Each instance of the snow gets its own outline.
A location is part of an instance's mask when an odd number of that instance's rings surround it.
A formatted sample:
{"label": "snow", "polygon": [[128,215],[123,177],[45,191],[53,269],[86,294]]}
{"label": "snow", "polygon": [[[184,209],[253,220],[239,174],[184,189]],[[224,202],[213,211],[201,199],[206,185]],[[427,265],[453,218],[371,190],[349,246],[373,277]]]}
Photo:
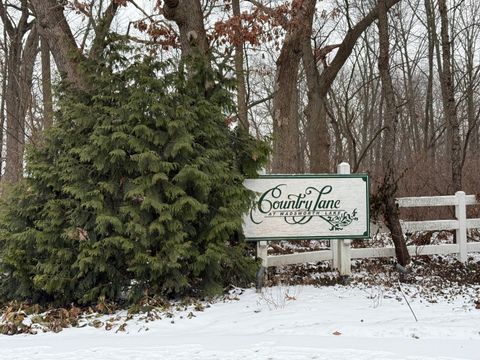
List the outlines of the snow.
{"label": "snow", "polygon": [[57,359],[61,360],[92,359],[181,359],[263,359],[293,360],[314,359],[318,360],[357,359],[375,360],[406,359],[413,360],[480,359],[480,310],[476,309],[473,300],[479,293],[480,287],[469,287],[469,296],[457,297],[448,299],[438,298],[436,303],[430,303],[420,296],[418,287],[404,285],[404,292],[418,319],[417,323],[400,292],[379,286],[367,287],[358,285],[352,286],[318,287],[306,286],[287,287],[281,286],[267,288],[259,295],[252,289],[242,290],[237,288],[227,299],[214,302],[204,311],[196,311],[191,319],[186,315],[191,311],[174,311],[173,317],[148,322],[135,319],[128,322],[124,332],[116,332],[119,324],[110,331],[88,327],[66,329],[59,333],[41,333],[37,335],[0,336],[0,359]]}

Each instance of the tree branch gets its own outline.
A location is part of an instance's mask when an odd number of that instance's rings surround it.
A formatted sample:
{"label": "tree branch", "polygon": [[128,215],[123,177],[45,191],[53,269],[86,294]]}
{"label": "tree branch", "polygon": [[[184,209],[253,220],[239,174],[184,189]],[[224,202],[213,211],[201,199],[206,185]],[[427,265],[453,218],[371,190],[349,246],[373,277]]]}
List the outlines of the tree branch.
{"label": "tree branch", "polygon": [[1,18],[7,32],[10,37],[13,37],[14,35],[14,27],[7,15],[7,12],[3,3],[4,2],[0,0],[0,18]]}
{"label": "tree branch", "polygon": [[105,11],[102,18],[99,22],[95,30],[95,38],[93,41],[92,47],[89,54],[89,59],[97,59],[100,53],[104,47],[105,39],[107,35],[110,28],[112,22],[119,6],[117,0],[112,0],[111,2]]}
{"label": "tree branch", "polygon": [[48,44],[57,66],[62,76],[68,79],[73,85],[79,89],[87,89],[88,87],[85,76],[80,67],[80,63],[86,60],[77,45],[74,37],[63,12],[64,8],[57,0],[30,0],[37,19],[41,36],[48,41]]}
{"label": "tree branch", "polygon": [[[322,97],[326,96],[330,88],[338,73],[352,52],[357,40],[360,36],[378,17],[378,8],[375,7],[361,20],[352,28],[348,30],[339,48],[335,57],[329,67],[325,68],[321,75],[320,81],[321,85],[321,93]],[[385,5],[388,10],[396,4],[400,2],[400,0],[386,0]]]}

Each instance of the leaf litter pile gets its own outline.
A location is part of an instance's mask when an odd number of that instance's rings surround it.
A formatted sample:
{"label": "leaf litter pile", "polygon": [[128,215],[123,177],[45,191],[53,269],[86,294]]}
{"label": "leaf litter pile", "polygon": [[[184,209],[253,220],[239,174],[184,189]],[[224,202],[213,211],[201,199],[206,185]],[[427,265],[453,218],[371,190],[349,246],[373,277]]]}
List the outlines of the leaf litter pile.
{"label": "leaf litter pile", "polygon": [[[23,302],[12,302],[0,309],[0,334],[8,335],[23,334],[36,334],[40,332],[59,332],[66,328],[77,327],[92,327],[108,331],[123,332],[128,331],[128,324],[143,325],[139,328],[135,326],[136,331],[148,331],[148,322],[164,319],[174,324],[176,317],[181,319],[185,318],[190,319],[196,317],[195,313],[203,311],[210,306],[209,302],[191,298],[186,298],[181,301],[170,302],[162,298],[152,298],[148,297],[124,311],[115,304],[106,302],[102,298],[96,306],[81,308],[73,305],[67,308],[42,309],[38,304],[33,305]],[[224,301],[235,300],[226,294],[223,298]]]}

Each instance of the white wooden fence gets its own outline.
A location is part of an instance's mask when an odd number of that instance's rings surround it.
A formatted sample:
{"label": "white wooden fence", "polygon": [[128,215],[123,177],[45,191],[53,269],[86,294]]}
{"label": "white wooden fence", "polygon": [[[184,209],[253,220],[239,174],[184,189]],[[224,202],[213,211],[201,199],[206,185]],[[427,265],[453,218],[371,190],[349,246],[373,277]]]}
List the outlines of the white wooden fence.
{"label": "white wooden fence", "polygon": [[[434,245],[408,246],[409,255],[457,254],[459,260],[463,262],[467,261],[467,253],[472,252],[480,252],[480,242],[467,242],[467,229],[480,228],[480,218],[472,219],[466,219],[466,206],[480,204],[474,195],[466,195],[463,191],[459,191],[455,195],[449,196],[421,197],[408,197],[396,199],[399,207],[421,207],[444,206],[455,206],[455,219],[448,220],[402,221],[402,228],[404,232],[424,231],[456,230],[457,243],[453,244]],[[267,252],[268,244],[264,241],[257,243],[257,254],[262,260],[263,267],[333,260],[333,268],[338,269],[341,275],[351,275],[351,259],[390,257],[395,257],[394,247],[363,248],[351,248],[351,240],[330,240],[331,248],[323,250],[283,255],[268,256]],[[350,172],[349,164],[343,163],[338,166],[337,172],[345,174]]]}

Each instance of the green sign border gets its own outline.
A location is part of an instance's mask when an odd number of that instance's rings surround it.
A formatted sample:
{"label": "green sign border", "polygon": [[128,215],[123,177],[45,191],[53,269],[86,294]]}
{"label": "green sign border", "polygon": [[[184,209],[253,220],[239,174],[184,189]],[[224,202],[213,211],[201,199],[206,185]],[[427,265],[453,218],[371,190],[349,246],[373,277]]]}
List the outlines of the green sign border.
{"label": "green sign border", "polygon": [[367,173],[356,173],[354,174],[281,174],[259,175],[258,179],[295,179],[340,178],[360,178],[364,180],[366,184],[366,205],[367,229],[362,235],[334,236],[336,237],[328,236],[306,236],[300,237],[296,236],[276,237],[245,237],[245,241],[268,241],[291,240],[330,240],[353,239],[370,239],[370,179]]}

